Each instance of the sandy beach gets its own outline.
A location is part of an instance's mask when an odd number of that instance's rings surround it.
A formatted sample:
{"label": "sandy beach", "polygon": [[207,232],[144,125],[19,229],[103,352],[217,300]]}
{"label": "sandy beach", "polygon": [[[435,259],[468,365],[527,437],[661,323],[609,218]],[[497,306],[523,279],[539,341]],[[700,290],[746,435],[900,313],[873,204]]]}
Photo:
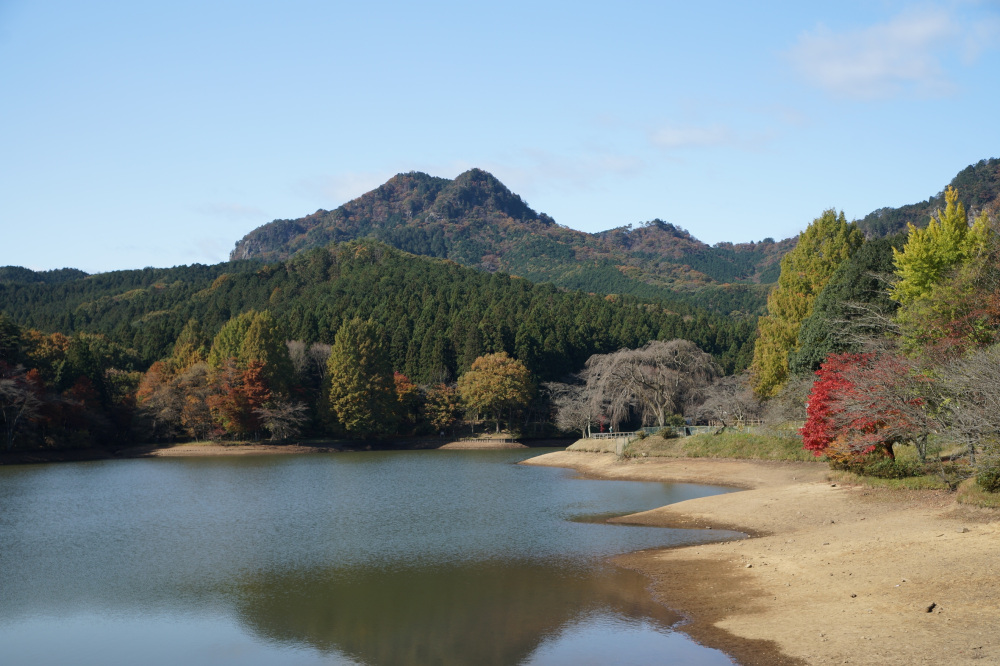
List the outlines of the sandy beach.
{"label": "sandy beach", "polygon": [[[520,449],[529,448],[523,444],[507,439],[486,438],[478,439],[450,440],[446,438],[430,437],[384,442],[370,442],[342,440],[330,441],[306,441],[291,443],[235,443],[197,442],[163,446],[150,445],[134,447],[116,453],[121,457],[196,457],[324,453],[369,450],[376,448],[384,448],[464,450]],[[566,445],[561,439],[558,444]]]}
{"label": "sandy beach", "polygon": [[650,576],[656,596],[688,619],[681,628],[701,643],[724,650],[742,664],[933,664],[1000,663],[1000,512],[955,504],[954,495],[943,491],[889,491],[830,483],[826,464],[694,459],[618,461],[614,455],[564,451],[539,456],[524,463],[572,468],[589,478],[687,482],[726,485],[744,489],[740,492],[696,499],[617,519],[624,523],[683,527],[736,529],[752,535],[748,540],[635,553],[617,557],[616,562]]}

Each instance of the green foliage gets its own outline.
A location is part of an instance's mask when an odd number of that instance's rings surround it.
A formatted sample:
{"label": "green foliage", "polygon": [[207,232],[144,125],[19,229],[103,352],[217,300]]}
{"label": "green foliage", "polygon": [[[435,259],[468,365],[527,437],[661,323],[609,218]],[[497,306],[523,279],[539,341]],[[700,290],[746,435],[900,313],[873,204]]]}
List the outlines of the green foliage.
{"label": "green foliage", "polygon": [[918,476],[924,473],[923,467],[918,461],[906,459],[893,459],[877,456],[866,459],[860,470],[861,474],[877,478],[890,479],[898,479]]}
{"label": "green foliage", "polygon": [[[905,231],[909,224],[919,228],[926,226],[934,211],[946,205],[945,192],[943,191],[925,201],[896,208],[884,208],[871,212],[856,224],[869,237],[881,237],[890,236]],[[995,206],[1000,198],[1000,159],[993,158],[982,160],[961,170],[951,182],[949,186],[962,193],[962,199],[968,209],[981,209],[991,206]]]}
{"label": "green foliage", "polygon": [[53,284],[77,280],[88,277],[87,273],[77,269],[67,268],[44,271],[35,271],[18,266],[2,266],[0,270],[0,283],[31,284]]}
{"label": "green foliage", "polygon": [[781,260],[781,273],[777,285],[768,298],[768,314],[758,321],[758,338],[751,367],[753,388],[758,395],[768,397],[776,395],[788,377],[788,354],[796,349],[801,322],[812,312],[814,301],[838,266],[852,255],[863,242],[863,237],[853,225],[847,223],[843,214],[830,209],[811,223],[799,237],[798,245]]}
{"label": "green foliage", "polygon": [[958,502],[964,504],[986,508],[996,509],[1000,509],[1000,492],[989,492],[983,489],[974,478],[966,480],[959,485],[956,500]]}
{"label": "green foliage", "polygon": [[[499,273],[491,275],[458,266],[454,262],[413,257],[371,240],[306,251],[283,263],[264,266],[248,264],[185,267],[163,271],[128,271],[104,274],[61,285],[0,286],[0,307],[19,325],[71,333],[78,330],[102,334],[137,352],[146,366],[169,355],[182,330],[195,318],[205,334],[215,337],[230,320],[250,311],[268,311],[289,339],[330,344],[342,322],[355,317],[374,320],[385,328],[392,367],[419,383],[451,382],[482,354],[503,351],[518,358],[543,380],[558,379],[579,369],[591,354],[638,347],[652,339],[688,339],[710,353],[728,373],[745,368],[752,352],[755,325],[751,320],[713,315],[679,302],[570,293]],[[226,354],[233,354],[249,329],[249,318],[227,334]]]}
{"label": "green foliage", "polygon": [[327,366],[329,389],[329,404],[336,418],[349,434],[361,437],[369,437],[388,434],[394,431],[398,403],[392,369],[387,355],[383,329],[374,322],[353,318],[342,325],[336,335]]}
{"label": "green foliage", "polygon": [[15,365],[20,361],[22,340],[22,334],[19,326],[4,313],[0,311],[0,362],[6,363],[10,365]]}
{"label": "green foliage", "polygon": [[947,481],[935,475],[922,475],[899,478],[881,478],[863,475],[845,470],[832,470],[828,476],[829,480],[838,482],[855,484],[872,488],[880,488],[892,490],[946,490],[950,488]]}
{"label": "green foliage", "polygon": [[664,437],[660,435],[650,436],[640,443],[632,443],[633,455],[656,457],[691,457],[732,458],[758,460],[816,461],[815,457],[802,449],[801,439],[795,436],[785,436],[761,433],[747,433],[730,430],[726,430],[718,434],[703,434],[686,437]]}
{"label": "green foliage", "polygon": [[294,373],[285,343],[285,338],[279,325],[268,311],[258,312],[250,310],[232,319],[223,326],[213,341],[211,350],[208,356],[208,363],[215,371],[220,369],[232,358],[239,369],[246,369],[251,362],[260,362],[264,369],[264,377],[270,388],[281,393],[287,393],[288,387]]}
{"label": "green foliage", "polygon": [[964,205],[958,201],[958,191],[949,187],[945,194],[947,204],[944,211],[938,210],[936,215],[924,230],[908,225],[908,239],[902,251],[894,250],[896,269],[899,280],[891,290],[892,297],[905,307],[923,297],[928,296],[933,286],[941,280],[947,271],[971,257],[985,246],[988,232],[987,218],[984,213],[969,227]]}
{"label": "green foliage", "polygon": [[1000,492],[1000,464],[996,464],[983,468],[976,476],[976,481],[979,486],[987,492],[996,493]]}
{"label": "green foliage", "polygon": [[896,305],[888,296],[886,278],[894,269],[892,250],[902,246],[903,238],[898,236],[891,239],[876,239],[865,242],[852,257],[838,267],[817,297],[811,314],[805,318],[799,331],[797,347],[789,355],[789,370],[795,374],[807,374],[816,371],[827,357],[836,353],[859,351],[848,335],[852,332],[876,333],[860,323],[858,319],[874,311],[888,316],[894,312]]}

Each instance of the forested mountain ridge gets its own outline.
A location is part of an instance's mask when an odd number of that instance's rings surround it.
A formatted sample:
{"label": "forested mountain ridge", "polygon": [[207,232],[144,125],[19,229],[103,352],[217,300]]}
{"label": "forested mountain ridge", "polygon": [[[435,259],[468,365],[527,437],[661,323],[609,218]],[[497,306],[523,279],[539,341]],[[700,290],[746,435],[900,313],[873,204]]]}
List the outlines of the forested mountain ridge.
{"label": "forested mountain ridge", "polygon": [[[490,272],[503,271],[535,281],[588,292],[629,294],[645,298],[678,297],[725,314],[731,311],[757,312],[762,307],[768,286],[777,280],[780,258],[795,246],[796,238],[752,243],[706,245],[679,227],[656,219],[637,226],[627,225],[590,235],[555,223],[551,217],[536,212],[492,175],[474,168],[451,180],[416,172],[397,175],[379,187],[332,211],[323,210],[296,220],[276,220],[247,234],[231,253],[231,259],[283,259],[305,249],[339,241],[370,237],[414,254],[451,259],[461,264]],[[970,211],[1000,210],[1000,159],[985,159],[960,171],[951,182]],[[907,222],[923,228],[934,211],[944,206],[943,191],[924,202],[873,211],[857,223],[867,237],[885,237],[905,230]]]}
{"label": "forested mountain ridge", "polygon": [[458,376],[482,353],[505,351],[523,361],[540,378],[556,378],[579,369],[590,354],[637,346],[653,339],[688,338],[710,353],[730,372],[747,366],[752,353],[754,321],[713,315],[680,302],[644,302],[628,297],[604,297],[568,292],[500,273],[489,274],[457,265],[452,261],[413,256],[372,240],[306,250],[285,261],[263,265],[253,261],[105,273],[61,284],[0,284],[0,309],[21,327],[68,334],[101,334],[134,351],[140,363],[148,364],[167,355],[186,324],[193,319],[211,337],[230,319],[251,310],[271,312],[289,339],[330,343],[343,322],[355,317],[372,320],[385,329],[394,368],[419,381],[429,382]]}
{"label": "forested mountain ridge", "polygon": [[276,220],[253,231],[236,244],[231,259],[283,259],[305,249],[368,236],[414,254],[451,259],[463,265],[491,272],[502,271],[538,282],[550,282],[563,287],[597,293],[622,293],[654,298],[711,287],[719,308],[755,310],[762,304],[765,290],[748,286],[733,288],[721,286],[733,282],[756,284],[773,282],[777,276],[779,260],[795,241],[707,245],[680,228],[657,219],[634,228],[630,225],[595,234],[573,230],[534,210],[489,173],[475,168],[449,180],[415,172],[397,175],[383,185],[332,211],[322,210],[297,220]]}
{"label": "forested mountain ridge", "polygon": [[[992,215],[1000,214],[1000,158],[984,159],[961,170],[948,184],[957,190],[961,201],[969,212],[971,217],[975,217],[983,210]],[[870,213],[856,223],[868,238],[878,238],[891,236],[906,230],[908,223],[918,228],[926,227],[933,213],[946,207],[945,196],[945,188],[925,201],[901,206],[897,208],[884,207]]]}
{"label": "forested mountain ridge", "polygon": [[87,273],[78,269],[66,268],[43,271],[34,271],[30,269],[18,266],[1,266],[0,271],[0,284],[19,284],[42,283],[51,284],[70,281],[87,277]]}

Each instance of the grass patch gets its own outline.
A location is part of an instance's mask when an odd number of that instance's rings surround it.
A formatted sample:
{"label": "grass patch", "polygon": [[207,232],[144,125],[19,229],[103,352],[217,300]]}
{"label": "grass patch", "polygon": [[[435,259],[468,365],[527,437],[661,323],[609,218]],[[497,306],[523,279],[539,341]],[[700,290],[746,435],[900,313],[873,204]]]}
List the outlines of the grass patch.
{"label": "grass patch", "polygon": [[746,433],[725,431],[719,434],[704,434],[687,437],[666,439],[657,436],[653,436],[630,443],[627,452],[630,456],[734,458],[756,460],[805,461],[813,462],[819,460],[808,451],[803,450],[801,438],[755,433]]}
{"label": "grass patch", "polygon": [[860,475],[852,472],[841,470],[832,470],[828,475],[828,480],[844,483],[854,484],[874,488],[882,488],[902,490],[916,490],[949,489],[948,484],[941,478],[937,476],[924,475],[901,478],[879,478]]}
{"label": "grass patch", "polygon": [[986,508],[1000,509],[1000,493],[993,493],[986,491],[976,483],[976,479],[972,478],[965,481],[959,486],[956,499],[959,503]]}

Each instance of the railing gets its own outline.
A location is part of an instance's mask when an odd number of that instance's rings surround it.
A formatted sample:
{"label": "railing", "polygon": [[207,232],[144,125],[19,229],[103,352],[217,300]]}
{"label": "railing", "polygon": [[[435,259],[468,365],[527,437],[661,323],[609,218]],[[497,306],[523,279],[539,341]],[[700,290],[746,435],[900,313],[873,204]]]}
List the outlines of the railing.
{"label": "railing", "polygon": [[[638,431],[602,433],[591,433],[587,439],[611,439],[624,438],[629,440],[638,436],[641,431],[647,435],[668,434],[673,436],[682,437],[703,434],[710,434],[718,432],[724,426],[720,423],[711,425],[687,426],[644,427]],[[745,422],[745,423],[729,425],[727,429],[737,430],[760,425],[761,422]]]}

